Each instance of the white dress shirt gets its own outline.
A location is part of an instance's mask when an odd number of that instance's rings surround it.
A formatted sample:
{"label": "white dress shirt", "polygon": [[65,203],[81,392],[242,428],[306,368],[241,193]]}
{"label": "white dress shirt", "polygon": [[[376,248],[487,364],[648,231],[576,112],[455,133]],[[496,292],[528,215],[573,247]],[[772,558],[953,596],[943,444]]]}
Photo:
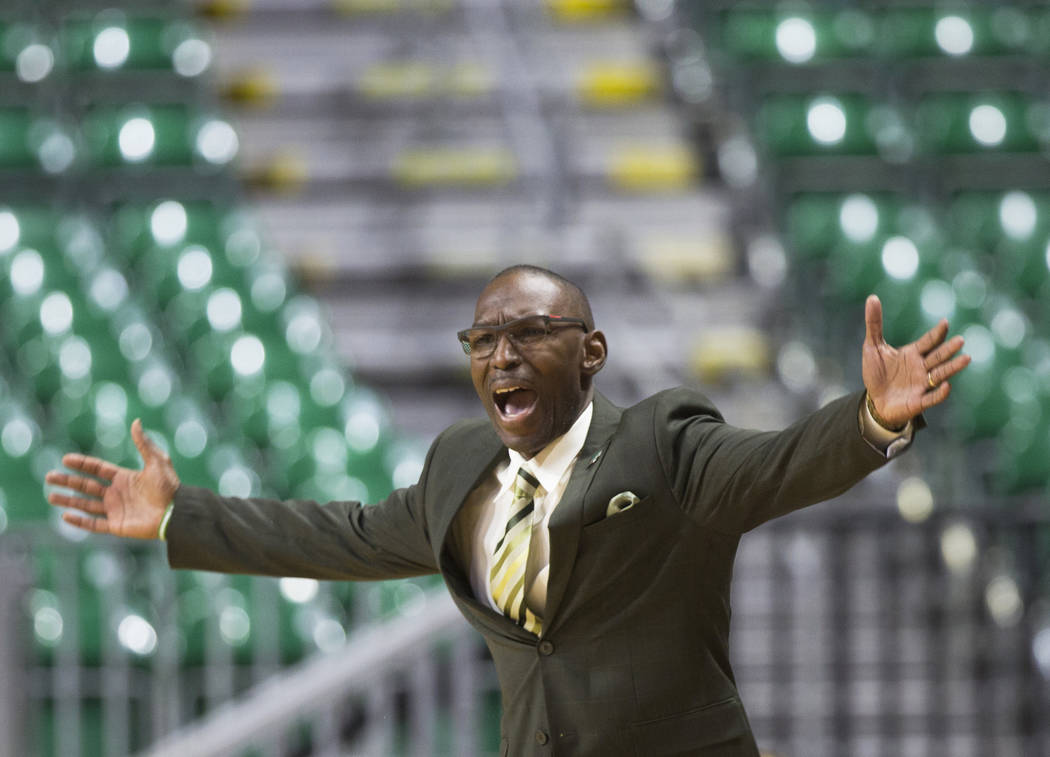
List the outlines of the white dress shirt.
{"label": "white dress shirt", "polygon": [[508,449],[509,459],[500,463],[492,474],[471,493],[464,507],[477,513],[476,519],[472,519],[471,533],[465,534],[470,556],[470,582],[476,598],[499,612],[492,597],[489,577],[496,545],[505,530],[513,498],[513,485],[518,469],[523,466],[540,482],[534,496],[533,530],[530,539],[529,558],[526,570],[526,601],[530,610],[542,618],[545,605],[550,562],[548,526],[552,514],[560,501],[569,481],[577,457],[586,439],[593,413],[593,403],[589,403],[567,432],[553,441],[530,460],[525,460],[521,454]]}

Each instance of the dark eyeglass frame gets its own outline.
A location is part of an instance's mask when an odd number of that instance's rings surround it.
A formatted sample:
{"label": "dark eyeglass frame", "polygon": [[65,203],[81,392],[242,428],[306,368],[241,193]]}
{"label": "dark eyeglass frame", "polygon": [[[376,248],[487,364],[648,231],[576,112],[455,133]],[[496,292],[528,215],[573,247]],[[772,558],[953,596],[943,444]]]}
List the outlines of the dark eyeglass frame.
{"label": "dark eyeglass frame", "polygon": [[[476,326],[457,332],[457,337],[463,350],[466,355],[479,358],[491,355],[498,345],[500,335],[505,334],[518,349],[526,349],[531,345],[514,337],[515,329],[519,328],[529,322],[542,323],[544,332],[540,339],[544,339],[551,334],[553,328],[560,326],[578,326],[586,332],[588,328],[586,320],[556,315],[538,314],[523,317],[508,322],[502,325],[484,326]],[[478,352],[471,347],[471,335],[478,333],[491,334],[494,338],[491,349]]]}

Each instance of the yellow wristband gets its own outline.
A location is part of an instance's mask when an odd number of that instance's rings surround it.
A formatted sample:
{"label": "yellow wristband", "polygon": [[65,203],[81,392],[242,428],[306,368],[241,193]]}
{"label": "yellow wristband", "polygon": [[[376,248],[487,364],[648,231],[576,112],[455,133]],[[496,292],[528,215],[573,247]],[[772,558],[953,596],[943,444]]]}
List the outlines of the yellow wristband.
{"label": "yellow wristband", "polygon": [[907,425],[907,423],[897,427],[893,427],[879,415],[869,394],[866,393],[866,406],[874,421],[886,430],[894,432],[901,432]]}
{"label": "yellow wristband", "polygon": [[172,502],[167,506],[158,530],[158,536],[159,540],[166,541],[166,533],[167,527],[173,513],[174,503]]}

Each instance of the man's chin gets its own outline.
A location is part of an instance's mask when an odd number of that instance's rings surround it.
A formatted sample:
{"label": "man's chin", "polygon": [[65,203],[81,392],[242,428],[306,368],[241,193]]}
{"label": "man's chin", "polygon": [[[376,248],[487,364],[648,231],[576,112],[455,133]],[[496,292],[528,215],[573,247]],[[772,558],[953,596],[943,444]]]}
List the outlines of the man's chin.
{"label": "man's chin", "polygon": [[504,446],[517,452],[528,459],[536,455],[548,443],[543,440],[543,434],[539,433],[536,429],[522,428],[515,424],[506,424],[501,418],[494,422],[495,429]]}

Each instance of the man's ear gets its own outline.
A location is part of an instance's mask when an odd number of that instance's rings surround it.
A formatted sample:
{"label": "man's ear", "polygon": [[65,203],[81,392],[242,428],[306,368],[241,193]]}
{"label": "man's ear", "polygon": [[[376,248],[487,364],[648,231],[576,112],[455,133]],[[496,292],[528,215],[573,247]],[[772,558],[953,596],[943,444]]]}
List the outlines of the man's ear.
{"label": "man's ear", "polygon": [[586,334],[584,340],[584,355],[581,368],[584,375],[593,376],[601,370],[607,360],[607,344],[605,336],[601,331],[596,330]]}

